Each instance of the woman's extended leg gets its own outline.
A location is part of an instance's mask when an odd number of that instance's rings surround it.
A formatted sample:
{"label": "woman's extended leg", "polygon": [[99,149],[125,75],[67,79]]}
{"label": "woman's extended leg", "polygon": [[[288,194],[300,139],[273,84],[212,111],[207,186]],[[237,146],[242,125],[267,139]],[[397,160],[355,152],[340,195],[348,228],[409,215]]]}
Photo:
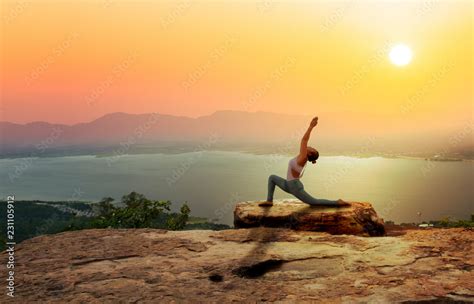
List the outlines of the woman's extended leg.
{"label": "woman's extended leg", "polygon": [[268,179],[268,187],[267,202],[272,202],[273,200],[273,195],[275,190],[275,186],[277,186],[286,192],[289,192],[287,184],[287,182],[285,179],[275,175],[270,175]]}
{"label": "woman's extended leg", "polygon": [[302,183],[298,182],[296,183],[295,183],[294,187],[290,187],[292,191],[291,192],[294,196],[303,202],[311,205],[328,206],[341,206],[342,203],[338,201],[329,200],[325,199],[318,199],[313,197],[305,191]]}

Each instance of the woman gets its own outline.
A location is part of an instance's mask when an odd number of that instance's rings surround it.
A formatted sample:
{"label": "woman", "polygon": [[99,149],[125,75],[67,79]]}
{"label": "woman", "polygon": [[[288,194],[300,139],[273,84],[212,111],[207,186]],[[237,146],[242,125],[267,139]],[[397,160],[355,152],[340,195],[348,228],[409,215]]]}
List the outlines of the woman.
{"label": "woman", "polygon": [[312,118],[312,120],[308,128],[301,141],[299,155],[291,159],[289,162],[286,180],[276,175],[271,175],[268,180],[268,190],[267,201],[259,203],[259,206],[273,206],[273,197],[275,186],[277,186],[286,192],[290,193],[303,202],[311,205],[328,206],[345,206],[350,204],[340,199],[336,201],[321,199],[317,199],[308,194],[304,189],[304,187],[300,180],[302,176],[307,162],[315,164],[319,156],[319,152],[315,148],[307,146],[311,132],[318,122],[318,117]]}

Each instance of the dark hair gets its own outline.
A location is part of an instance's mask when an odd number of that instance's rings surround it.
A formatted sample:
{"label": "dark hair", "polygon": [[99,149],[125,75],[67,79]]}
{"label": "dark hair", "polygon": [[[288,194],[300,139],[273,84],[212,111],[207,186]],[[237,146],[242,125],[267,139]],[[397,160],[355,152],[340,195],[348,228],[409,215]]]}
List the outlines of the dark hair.
{"label": "dark hair", "polygon": [[307,160],[311,162],[315,162],[319,157],[319,152],[317,151],[313,152],[308,153],[307,158]]}

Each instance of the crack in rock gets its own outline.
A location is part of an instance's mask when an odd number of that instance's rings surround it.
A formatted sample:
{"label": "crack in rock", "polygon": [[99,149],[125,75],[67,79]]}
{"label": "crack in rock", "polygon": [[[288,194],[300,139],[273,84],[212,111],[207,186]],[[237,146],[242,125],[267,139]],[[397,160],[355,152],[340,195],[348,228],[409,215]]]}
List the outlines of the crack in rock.
{"label": "crack in rock", "polygon": [[126,259],[135,257],[139,257],[139,255],[123,255],[125,256],[110,257],[100,258],[84,260],[76,262],[72,262],[71,265],[72,266],[81,266],[92,263],[106,261],[110,261],[114,262],[118,260]]}

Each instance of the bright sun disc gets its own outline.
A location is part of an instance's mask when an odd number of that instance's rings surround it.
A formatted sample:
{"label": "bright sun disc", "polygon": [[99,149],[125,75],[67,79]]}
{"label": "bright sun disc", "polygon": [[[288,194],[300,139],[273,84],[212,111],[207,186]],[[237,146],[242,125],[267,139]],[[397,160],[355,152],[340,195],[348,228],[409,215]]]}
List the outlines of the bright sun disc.
{"label": "bright sun disc", "polygon": [[392,63],[398,66],[402,66],[406,65],[411,61],[412,57],[412,52],[411,50],[408,46],[401,44],[394,46],[391,50],[389,54],[390,59]]}

